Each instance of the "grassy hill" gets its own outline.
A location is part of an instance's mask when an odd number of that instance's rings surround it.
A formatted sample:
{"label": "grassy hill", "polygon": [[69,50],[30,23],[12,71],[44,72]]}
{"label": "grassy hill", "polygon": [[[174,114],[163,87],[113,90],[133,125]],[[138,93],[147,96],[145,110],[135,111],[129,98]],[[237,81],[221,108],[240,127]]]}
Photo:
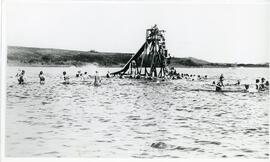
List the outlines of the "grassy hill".
{"label": "grassy hill", "polygon": [[83,65],[87,63],[95,63],[102,66],[121,66],[129,60],[132,55],[131,53],[111,53],[107,52],[87,51],[64,50],[62,49],[56,49],[38,48],[26,47],[8,46],[8,53],[7,57],[8,61],[8,64],[13,65],[69,65],[73,65],[78,66]]}
{"label": "grassy hill", "polygon": [[173,57],[171,60],[171,65],[174,66],[192,66],[196,67],[205,66],[210,64],[210,62],[198,59],[191,57],[183,58],[179,58]]}
{"label": "grassy hill", "polygon": [[[100,52],[92,50],[90,51],[86,51],[66,50],[62,49],[42,48],[23,47],[15,46],[9,46],[7,51],[8,55],[7,54],[8,65],[31,66],[68,66],[72,65],[77,66],[81,66],[89,63],[96,64],[100,66],[114,66],[121,67],[132,57],[133,53],[124,53],[104,52]],[[173,57],[171,60],[171,65],[175,67],[235,67],[235,64],[221,63],[213,63],[195,58],[192,57],[182,58]],[[239,64],[236,66],[253,67],[269,67],[269,62],[264,64]]]}

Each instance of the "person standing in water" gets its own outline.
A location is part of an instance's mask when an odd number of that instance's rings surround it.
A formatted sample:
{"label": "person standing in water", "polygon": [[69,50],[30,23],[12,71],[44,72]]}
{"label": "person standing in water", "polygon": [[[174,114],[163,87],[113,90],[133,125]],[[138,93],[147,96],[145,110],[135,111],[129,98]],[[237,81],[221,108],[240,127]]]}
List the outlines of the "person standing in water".
{"label": "person standing in water", "polygon": [[266,81],[265,84],[265,89],[268,90],[269,90],[269,81]]}
{"label": "person standing in water", "polygon": [[106,75],[107,78],[110,78],[110,72],[108,71]]}
{"label": "person standing in water", "polygon": [[15,77],[19,77],[20,73],[21,75],[21,70],[19,68],[15,76]]}
{"label": "person standing in water", "polygon": [[25,77],[24,79],[25,72],[23,69],[19,75],[18,73],[18,80],[19,84],[24,84],[25,82]]}
{"label": "person standing in water", "polygon": [[40,71],[39,76],[40,80],[40,84],[45,84],[45,78],[43,72],[44,71]]}
{"label": "person standing in water", "polygon": [[86,81],[88,77],[87,71],[86,73],[85,71],[81,78],[81,81]]}
{"label": "person standing in water", "polygon": [[259,84],[259,90],[264,90],[265,86],[265,78],[261,78],[261,84]]}
{"label": "person standing in water", "polygon": [[94,86],[99,86],[101,83],[101,81],[98,71],[95,72],[94,81]]}
{"label": "person standing in water", "polygon": [[82,74],[80,70],[79,70],[76,75],[77,78],[82,76]]}
{"label": "person standing in water", "polygon": [[216,85],[216,91],[218,92],[222,91],[222,87],[224,87],[223,80],[224,82],[224,77],[222,73],[217,84]]}
{"label": "person standing in water", "polygon": [[64,84],[69,84],[69,77],[67,76],[65,70],[63,73]]}
{"label": "person standing in water", "polygon": [[255,80],[256,90],[259,90],[260,84],[259,85],[260,80],[258,79]]}
{"label": "person standing in water", "polygon": [[224,87],[223,80],[224,82],[224,77],[222,73],[220,77],[219,76],[219,81],[222,87],[223,85]]}
{"label": "person standing in water", "polygon": [[216,85],[216,90],[217,92],[221,92],[222,90],[222,88],[220,87],[224,86],[222,82],[221,84],[220,80]]}

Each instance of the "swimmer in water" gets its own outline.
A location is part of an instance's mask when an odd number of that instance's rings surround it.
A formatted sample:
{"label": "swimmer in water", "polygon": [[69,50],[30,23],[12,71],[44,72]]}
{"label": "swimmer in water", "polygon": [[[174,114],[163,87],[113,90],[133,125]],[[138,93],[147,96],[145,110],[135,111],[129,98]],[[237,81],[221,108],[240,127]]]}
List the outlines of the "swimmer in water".
{"label": "swimmer in water", "polygon": [[101,82],[101,81],[98,71],[95,72],[94,81],[94,86],[100,86]]}
{"label": "swimmer in water", "polygon": [[260,85],[259,84],[260,80],[258,79],[256,79],[255,83],[256,81],[256,90],[259,90]]}
{"label": "swimmer in water", "polygon": [[240,85],[240,80],[237,80],[237,83],[234,85]]}
{"label": "swimmer in water", "polygon": [[87,71],[86,73],[85,71],[81,78],[82,81],[86,81],[88,77]]}
{"label": "swimmer in water", "polygon": [[219,79],[219,83],[223,86],[224,86],[223,81],[224,81],[224,77],[222,73]]}
{"label": "swimmer in water", "polygon": [[79,70],[76,75],[77,78],[82,76],[82,74],[80,70]]}
{"label": "swimmer in water", "polygon": [[220,80],[216,85],[216,90],[217,92],[221,92],[222,90],[222,88],[220,87],[224,86],[222,82],[221,84]]}
{"label": "swimmer in water", "polygon": [[261,78],[261,84],[259,86],[259,90],[264,90],[265,86],[265,85],[264,81],[265,83],[265,78]]}
{"label": "swimmer in water", "polygon": [[269,90],[269,81],[266,81],[265,84],[265,89],[268,90]]}
{"label": "swimmer in water", "polygon": [[243,85],[245,86],[245,91],[249,91],[249,85],[247,84]]}
{"label": "swimmer in water", "polygon": [[110,72],[108,71],[106,75],[107,78],[110,78]]}
{"label": "swimmer in water", "polygon": [[20,73],[21,75],[21,70],[19,68],[15,76],[15,77],[19,77]]}
{"label": "swimmer in water", "polygon": [[45,84],[45,78],[43,72],[44,71],[40,71],[39,76],[40,80],[40,84]]}
{"label": "swimmer in water", "polygon": [[19,84],[24,84],[25,82],[25,77],[24,79],[25,72],[23,69],[20,74],[18,76],[18,80]]}
{"label": "swimmer in water", "polygon": [[63,75],[64,83],[67,84],[69,84],[69,77],[67,76],[65,71],[64,70]]}

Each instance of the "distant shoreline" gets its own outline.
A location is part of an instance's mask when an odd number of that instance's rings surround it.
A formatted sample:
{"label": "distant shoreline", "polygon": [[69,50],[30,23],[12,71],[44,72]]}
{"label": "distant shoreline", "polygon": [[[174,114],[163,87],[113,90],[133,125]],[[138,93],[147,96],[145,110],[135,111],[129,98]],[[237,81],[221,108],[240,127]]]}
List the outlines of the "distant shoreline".
{"label": "distant shoreline", "polygon": [[[201,67],[203,66],[198,67],[194,66],[173,66],[176,68],[202,68],[200,69],[207,68],[230,68],[234,69],[245,68],[270,68],[268,67],[259,66],[255,67],[257,66],[247,67],[249,66],[243,67],[231,67],[215,66],[205,66]],[[75,65],[34,65],[24,64],[22,65],[7,64],[8,67],[72,67]],[[121,68],[124,66],[103,66],[95,65],[96,66],[102,68]],[[74,66],[79,68],[82,67],[89,65],[93,65],[95,64],[93,64],[85,64],[87,65],[78,66]]]}
{"label": "distant shoreline", "polygon": [[[120,68],[124,66],[128,60],[132,57],[133,53],[128,53],[106,52],[99,52],[94,50],[86,51],[80,51],[59,49],[43,48],[26,47],[12,46],[8,46],[7,57],[7,62],[8,66],[41,67],[72,67],[70,66],[80,67],[88,65],[94,65],[100,67],[111,67]],[[170,66],[178,68],[235,68],[244,67],[265,68],[269,68],[269,63],[257,64],[246,64],[218,63],[214,63],[199,59],[191,57],[184,58],[172,57],[171,60]]]}

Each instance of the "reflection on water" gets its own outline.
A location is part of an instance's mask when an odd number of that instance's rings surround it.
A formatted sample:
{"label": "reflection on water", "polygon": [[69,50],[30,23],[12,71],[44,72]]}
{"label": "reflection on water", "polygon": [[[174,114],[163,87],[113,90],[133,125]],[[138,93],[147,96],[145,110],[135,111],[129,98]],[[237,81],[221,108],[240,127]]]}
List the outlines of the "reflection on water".
{"label": "reflection on water", "polygon": [[[94,87],[90,82],[82,83],[74,79],[70,81],[75,84],[67,85],[60,84],[60,75],[64,69],[70,74],[75,75],[77,68],[25,68],[28,85],[18,85],[14,76],[18,68],[8,67],[7,78],[6,141],[6,156],[11,157],[122,157],[155,158],[160,157],[179,158],[205,157],[210,158],[233,157],[256,158],[269,158],[268,147],[269,143],[268,120],[269,95],[265,93],[223,93],[196,91],[189,91],[190,88],[200,88],[207,83],[211,83],[211,79],[206,82],[175,80],[163,83],[149,82],[138,80],[113,78],[109,79],[103,78],[101,87]],[[256,77],[267,77],[269,69],[255,69],[245,68],[243,69],[178,69],[179,72],[199,74],[206,74],[210,77],[215,78],[222,72],[225,77],[232,79],[242,79],[242,82],[254,82]],[[37,76],[40,70],[44,70],[46,78],[46,84],[40,85]],[[105,74],[108,69],[100,69],[101,73]]]}

